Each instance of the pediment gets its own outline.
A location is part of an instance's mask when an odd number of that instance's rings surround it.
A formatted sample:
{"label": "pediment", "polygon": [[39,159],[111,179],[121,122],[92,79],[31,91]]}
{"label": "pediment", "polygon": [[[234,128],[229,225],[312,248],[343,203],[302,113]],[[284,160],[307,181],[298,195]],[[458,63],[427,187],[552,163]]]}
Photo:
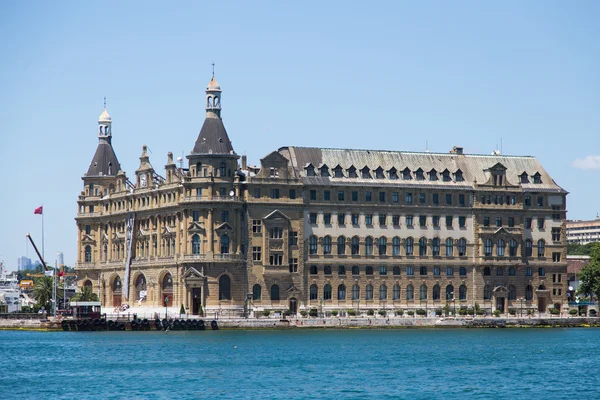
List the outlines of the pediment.
{"label": "pediment", "polygon": [[184,272],[183,277],[185,279],[203,279],[205,278],[203,268],[199,272],[195,267],[190,267]]}
{"label": "pediment", "polygon": [[171,228],[167,226],[166,225],[163,229],[162,234],[164,236],[170,236],[174,234]]}
{"label": "pediment", "polygon": [[82,239],[82,243],[85,244],[94,244],[97,242],[89,235],[87,234],[86,233]]}
{"label": "pediment", "polygon": [[494,293],[508,293],[508,289],[504,286],[500,285],[501,286],[496,286],[493,290]]}
{"label": "pediment", "polygon": [[218,231],[232,231],[233,229],[229,223],[225,222],[216,227],[217,232]]}
{"label": "pediment", "polygon": [[101,241],[103,242],[107,242],[109,239],[108,235],[106,233],[102,232],[101,235]]}
{"label": "pediment", "polygon": [[197,221],[193,221],[189,224],[188,229],[188,231],[191,232],[199,232],[204,231],[204,227],[203,227],[201,222]]}
{"label": "pediment", "polygon": [[269,154],[263,158],[261,160],[261,164],[265,164],[272,163],[279,164],[283,163],[287,164],[288,163],[288,159],[286,158],[278,152],[274,151]]}
{"label": "pediment", "polygon": [[489,169],[489,170],[498,171],[505,171],[508,169],[501,163],[499,162],[490,168]]}
{"label": "pediment", "polygon": [[268,221],[276,221],[284,219],[285,220],[290,221],[290,218],[282,212],[278,210],[273,211],[263,218],[263,220]]}
{"label": "pediment", "polygon": [[116,231],[113,235],[113,241],[121,241],[125,239],[125,235],[121,233],[117,232]]}
{"label": "pediment", "polygon": [[292,284],[287,290],[288,293],[301,293],[301,292],[296,286]]}

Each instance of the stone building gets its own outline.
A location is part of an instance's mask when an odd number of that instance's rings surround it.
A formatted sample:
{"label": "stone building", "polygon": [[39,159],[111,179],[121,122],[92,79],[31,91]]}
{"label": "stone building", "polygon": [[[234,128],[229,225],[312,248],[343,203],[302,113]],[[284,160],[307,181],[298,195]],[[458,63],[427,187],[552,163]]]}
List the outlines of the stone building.
{"label": "stone building", "polygon": [[594,242],[600,242],[600,217],[596,216],[595,220],[567,220],[566,225],[567,242],[582,245]]}
{"label": "stone building", "polygon": [[184,304],[192,314],[220,309],[242,314],[247,310],[372,310],[464,308],[475,306],[503,312],[521,305],[543,311],[566,304],[566,191],[558,186],[533,156],[467,155],[460,146],[447,153],[422,153],[395,151],[283,147],[263,157],[258,167],[247,166],[246,158],[237,156],[221,119],[221,90],[213,75],[206,90],[206,118],[184,168],[176,165],[170,152],[163,172],[154,169],[143,145],[139,168],[130,180],[121,168],[112,145],[111,118],[105,109],[99,118],[98,147],[83,182],[77,219],[79,250],[77,268],[80,285],[90,285],[108,308],[130,302],[145,308]]}

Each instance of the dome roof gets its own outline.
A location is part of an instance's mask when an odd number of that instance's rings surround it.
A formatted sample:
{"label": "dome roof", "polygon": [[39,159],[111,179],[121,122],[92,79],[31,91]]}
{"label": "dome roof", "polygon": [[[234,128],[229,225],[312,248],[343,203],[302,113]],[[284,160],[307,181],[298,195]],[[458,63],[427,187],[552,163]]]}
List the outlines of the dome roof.
{"label": "dome roof", "polygon": [[109,113],[107,112],[106,108],[105,108],[99,118],[98,122],[111,122],[111,117]]}
{"label": "dome roof", "polygon": [[220,87],[213,74],[213,76],[207,87],[207,90],[218,90],[222,89]]}

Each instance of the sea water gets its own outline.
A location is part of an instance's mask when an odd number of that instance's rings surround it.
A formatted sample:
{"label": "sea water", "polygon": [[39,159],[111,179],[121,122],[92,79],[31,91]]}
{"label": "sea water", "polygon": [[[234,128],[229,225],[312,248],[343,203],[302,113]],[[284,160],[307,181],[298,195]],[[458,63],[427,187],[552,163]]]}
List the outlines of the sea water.
{"label": "sea water", "polygon": [[448,329],[249,331],[95,332],[46,332],[0,331],[0,358],[3,367],[0,376],[0,399],[122,399],[213,399],[220,398],[243,399],[360,399],[364,398],[397,399],[456,399],[461,398],[562,399],[571,397],[598,398],[597,375],[600,365],[600,330],[593,328],[565,329]]}

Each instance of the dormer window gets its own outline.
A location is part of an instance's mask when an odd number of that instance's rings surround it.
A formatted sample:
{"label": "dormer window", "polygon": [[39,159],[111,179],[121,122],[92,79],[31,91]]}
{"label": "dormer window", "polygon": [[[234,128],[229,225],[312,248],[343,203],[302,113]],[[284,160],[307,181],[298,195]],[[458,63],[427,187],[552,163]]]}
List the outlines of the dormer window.
{"label": "dormer window", "polygon": [[357,171],[355,167],[353,166],[351,166],[348,170],[348,177],[351,178],[357,178]]}
{"label": "dormer window", "polygon": [[445,182],[450,182],[451,180],[450,171],[447,169],[445,169],[442,173],[442,180]]}
{"label": "dormer window", "polygon": [[541,178],[541,174],[538,172],[536,172],[533,176],[533,183],[536,184],[541,184],[542,182]]}
{"label": "dormer window", "polygon": [[464,181],[463,173],[459,168],[455,173],[455,180],[456,182],[460,182]]}
{"label": "dormer window", "polygon": [[277,175],[277,170],[275,168],[271,167],[270,170],[270,177],[276,177]]}
{"label": "dormer window", "polygon": [[424,177],[424,172],[420,167],[416,172],[416,180],[420,180],[419,181],[426,179]]}
{"label": "dormer window", "polygon": [[327,165],[323,165],[320,169],[320,173],[321,177],[329,177],[329,170]]}
{"label": "dormer window", "polygon": [[389,171],[389,179],[395,180],[399,178],[398,177],[397,171],[393,166]]}
{"label": "dormer window", "polygon": [[520,175],[520,182],[523,183],[529,183],[528,173],[524,172]]}
{"label": "dormer window", "polygon": [[438,180],[437,171],[434,169],[432,169],[432,170],[428,172],[430,182],[431,181],[436,181]]}
{"label": "dormer window", "polygon": [[314,165],[310,164],[305,168],[306,170],[307,176],[316,176],[315,171]]}
{"label": "dormer window", "polygon": [[503,175],[499,173],[493,173],[493,182],[494,186],[502,186],[503,184]]}
{"label": "dormer window", "polygon": [[342,178],[344,177],[343,173],[343,169],[339,165],[335,167],[333,171],[334,171],[334,177],[338,178]]}
{"label": "dormer window", "polygon": [[411,173],[410,169],[406,168],[402,171],[402,179],[405,180],[412,180]]}
{"label": "dormer window", "polygon": [[371,177],[370,173],[370,169],[366,166],[361,170],[361,177],[364,179],[370,179]]}
{"label": "dormer window", "polygon": [[383,179],[385,178],[383,168],[381,167],[379,167],[375,170],[376,174],[376,178],[379,179]]}

